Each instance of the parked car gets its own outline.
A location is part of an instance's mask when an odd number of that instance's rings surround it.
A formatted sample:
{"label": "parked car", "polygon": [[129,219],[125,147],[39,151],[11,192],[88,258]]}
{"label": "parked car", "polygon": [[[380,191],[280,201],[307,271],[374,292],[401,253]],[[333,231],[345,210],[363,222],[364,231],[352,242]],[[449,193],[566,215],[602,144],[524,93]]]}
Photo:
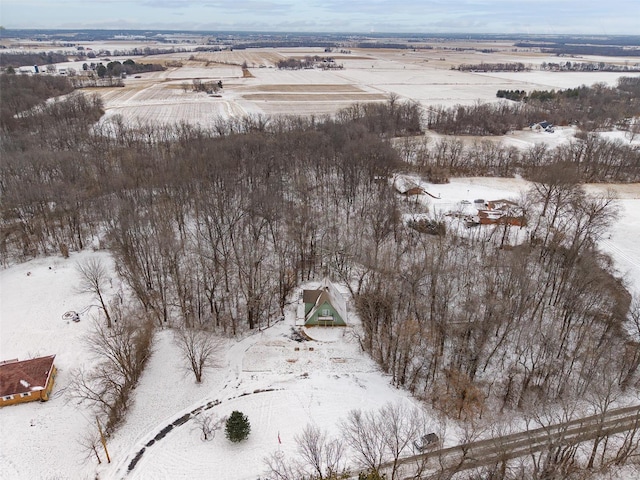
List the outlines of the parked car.
{"label": "parked car", "polygon": [[424,435],[418,439],[414,440],[413,445],[415,450],[421,452],[428,450],[433,448],[439,444],[439,437],[434,433],[431,433]]}

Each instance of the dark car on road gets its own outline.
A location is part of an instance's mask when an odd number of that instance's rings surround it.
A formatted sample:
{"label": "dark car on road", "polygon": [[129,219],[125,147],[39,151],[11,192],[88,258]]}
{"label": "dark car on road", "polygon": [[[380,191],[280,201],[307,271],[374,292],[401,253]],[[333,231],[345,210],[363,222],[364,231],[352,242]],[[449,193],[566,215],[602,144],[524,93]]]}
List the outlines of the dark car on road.
{"label": "dark car on road", "polygon": [[434,433],[431,433],[424,435],[418,439],[414,440],[413,445],[415,450],[419,452],[423,452],[430,449],[434,448],[435,446],[439,444],[439,437]]}

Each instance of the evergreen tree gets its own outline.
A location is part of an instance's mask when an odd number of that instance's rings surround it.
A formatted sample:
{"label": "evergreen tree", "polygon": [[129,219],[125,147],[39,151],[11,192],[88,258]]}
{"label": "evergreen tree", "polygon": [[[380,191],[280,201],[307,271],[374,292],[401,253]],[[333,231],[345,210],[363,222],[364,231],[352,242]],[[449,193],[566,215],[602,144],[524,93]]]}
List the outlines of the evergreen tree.
{"label": "evergreen tree", "polygon": [[251,429],[250,424],[246,415],[239,411],[233,411],[229,418],[226,420],[225,433],[227,438],[232,442],[236,443],[246,439],[249,434]]}

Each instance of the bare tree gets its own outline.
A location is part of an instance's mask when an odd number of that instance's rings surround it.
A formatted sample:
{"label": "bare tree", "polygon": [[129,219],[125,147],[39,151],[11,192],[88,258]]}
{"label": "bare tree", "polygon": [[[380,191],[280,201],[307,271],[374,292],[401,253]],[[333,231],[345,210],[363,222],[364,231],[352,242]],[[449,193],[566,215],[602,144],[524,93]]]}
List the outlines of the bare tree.
{"label": "bare tree", "polygon": [[106,418],[106,436],[114,431],[122,420],[130,403],[130,393],[137,383],[151,354],[153,331],[150,321],[143,315],[133,310],[122,311],[118,309],[114,313],[117,319],[112,328],[108,328],[99,322],[95,323],[95,330],[88,336],[87,340],[97,362],[91,370],[80,368],[71,373],[73,377],[69,389],[70,397],[81,402],[87,402]]}
{"label": "bare tree", "polygon": [[109,275],[105,266],[100,259],[91,258],[76,264],[76,269],[80,276],[80,283],[77,288],[78,293],[89,293],[94,295],[98,300],[107,320],[107,327],[112,328],[112,319],[106,304],[103,293],[105,286],[109,279]]}
{"label": "bare tree", "polygon": [[383,432],[384,427],[380,423],[380,419],[376,412],[369,411],[364,413],[360,410],[353,410],[348,413],[346,420],[341,422],[341,427],[346,443],[353,448],[357,455],[359,463],[365,468],[373,472],[379,473],[380,468],[385,460],[386,448],[385,440]]}
{"label": "bare tree", "polygon": [[629,124],[628,130],[625,134],[626,138],[628,139],[630,143],[633,143],[640,133],[640,121],[634,121]]}
{"label": "bare tree", "polygon": [[308,424],[301,434],[294,436],[297,446],[297,457],[289,462],[281,452],[275,452],[264,460],[270,475],[279,480],[297,480],[301,479],[318,480],[330,480],[343,478],[347,471],[345,461],[343,456],[344,446],[340,440],[330,438],[325,431],[320,430],[317,426]]}
{"label": "bare tree", "polygon": [[414,407],[409,407],[404,403],[387,403],[379,409],[378,414],[382,429],[385,446],[390,455],[392,464],[391,479],[399,478],[399,461],[402,456],[412,449],[412,443],[426,433],[427,423],[424,414],[418,409]]}
{"label": "bare tree", "polygon": [[327,479],[344,472],[345,469],[343,461],[343,445],[341,441],[336,439],[329,439],[326,432],[322,431],[316,426],[310,424],[306,426],[301,435],[295,437],[299,453],[304,462],[310,466],[319,480]]}
{"label": "bare tree", "polygon": [[174,341],[180,350],[181,355],[187,364],[187,369],[194,374],[196,383],[201,383],[204,371],[207,368],[215,367],[217,364],[217,356],[221,349],[221,340],[206,329],[190,328],[183,327],[174,330]]}
{"label": "bare tree", "polygon": [[91,458],[95,457],[98,463],[101,464],[102,460],[99,453],[99,450],[101,443],[100,435],[94,424],[93,426],[88,426],[82,435],[77,441],[80,448],[84,455],[86,460],[90,460]]}
{"label": "bare tree", "polygon": [[207,415],[202,412],[200,412],[192,418],[195,425],[194,429],[199,431],[201,435],[201,439],[204,441],[212,440],[215,436],[217,431],[223,428],[226,421],[226,417],[216,418],[213,414]]}

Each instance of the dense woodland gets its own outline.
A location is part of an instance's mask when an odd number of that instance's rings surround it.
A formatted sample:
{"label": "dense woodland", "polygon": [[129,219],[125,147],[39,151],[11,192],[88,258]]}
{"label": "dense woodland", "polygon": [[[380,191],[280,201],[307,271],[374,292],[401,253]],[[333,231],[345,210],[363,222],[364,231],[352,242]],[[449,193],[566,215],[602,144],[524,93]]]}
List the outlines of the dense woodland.
{"label": "dense woodland", "polygon": [[[149,321],[157,327],[204,328],[229,336],[265,326],[282,313],[298,284],[328,276],[349,286],[363,327],[359,334],[360,345],[394,381],[451,418],[473,421],[500,411],[537,410],[564,400],[589,397],[597,400],[639,387],[640,342],[622,327],[631,309],[637,317],[639,311],[621,282],[609,273],[609,260],[598,253],[595,243],[615,219],[616,205],[609,197],[588,197],[580,187],[580,181],[639,181],[640,157],[625,146],[588,135],[561,149],[520,152],[480,141],[473,149],[446,139],[433,145],[411,138],[421,132],[420,108],[393,98],[383,104],[355,105],[330,118],[249,118],[219,121],[209,129],[186,125],[129,127],[117,119],[96,124],[103,112],[100,100],[78,94],[34,107],[34,100],[66,92],[69,84],[51,84],[47,77],[2,77],[2,88],[12,88],[12,102],[2,102],[0,186],[2,215],[0,253],[3,263],[94,247],[110,249],[115,259],[117,270]],[[535,185],[520,202],[529,218],[530,235],[514,243],[517,226],[469,230],[451,222],[444,235],[424,235],[402,224],[401,215],[420,208],[396,194],[387,180],[393,173],[405,170],[428,174],[525,175]]]}
{"label": "dense woodland", "polygon": [[0,52],[0,67],[16,67],[40,65],[38,66],[53,64],[68,61],[68,57],[63,54],[55,52],[27,53],[14,53]]}

